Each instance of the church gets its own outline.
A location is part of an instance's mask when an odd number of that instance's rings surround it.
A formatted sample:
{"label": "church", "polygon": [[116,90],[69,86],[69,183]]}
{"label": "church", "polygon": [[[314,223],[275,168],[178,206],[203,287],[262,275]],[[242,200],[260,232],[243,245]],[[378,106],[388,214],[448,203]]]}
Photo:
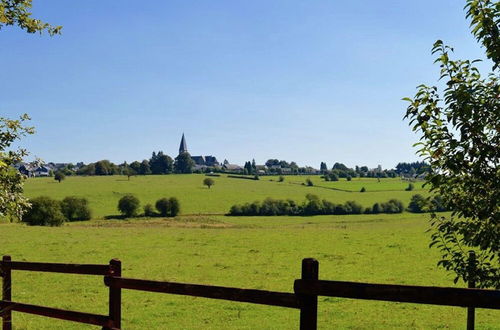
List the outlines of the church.
{"label": "church", "polygon": [[[219,166],[220,164],[214,156],[210,155],[211,156],[191,156],[191,157],[195,164],[197,168]],[[183,132],[179,148],[179,154],[185,153],[188,152],[187,145],[184,133]]]}

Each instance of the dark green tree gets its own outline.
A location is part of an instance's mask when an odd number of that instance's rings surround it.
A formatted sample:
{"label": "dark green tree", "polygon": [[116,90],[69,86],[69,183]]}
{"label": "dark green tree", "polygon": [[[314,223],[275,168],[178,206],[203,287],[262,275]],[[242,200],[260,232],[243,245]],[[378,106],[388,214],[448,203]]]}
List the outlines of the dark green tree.
{"label": "dark green tree", "polygon": [[215,183],[216,182],[212,179],[210,178],[206,178],[203,180],[203,184],[209,188],[210,189]]}
{"label": "dark green tree", "polygon": [[140,169],[139,173],[142,175],[152,174],[151,173],[150,165],[148,160],[143,160],[140,164]]}
{"label": "dark green tree", "polygon": [[127,194],[120,199],[118,203],[118,210],[126,217],[132,217],[137,215],[140,206],[140,202],[138,198],[136,196],[129,194]]}
{"label": "dark green tree", "polygon": [[175,169],[176,173],[192,173],[193,168],[195,164],[190,155],[187,151],[183,153],[179,154],[175,161]]}
{"label": "dark green tree", "polygon": [[[420,85],[414,98],[405,98],[410,104],[405,115],[413,130],[421,134],[418,153],[430,164],[431,172],[426,179],[431,191],[441,197],[445,206],[453,211],[451,216],[440,216],[433,214],[431,219],[432,231],[432,246],[438,247],[442,253],[442,258],[437,264],[456,274],[455,283],[460,279],[465,281],[474,280],[479,287],[491,287],[500,288],[500,172],[499,168],[500,148],[500,69],[500,5],[499,1],[483,0],[466,0],[467,17],[471,22],[472,33],[484,48],[488,59],[492,65],[492,71],[484,76],[475,65],[475,61],[451,59],[454,50],[439,40],[434,44],[433,53],[441,69],[440,78],[443,87]],[[469,251],[475,251],[477,255],[474,267],[469,267],[468,260]]]}
{"label": "dark green tree", "polygon": [[61,171],[57,171],[54,175],[54,179],[60,183],[61,181],[65,180],[65,174]]}
{"label": "dark green tree", "polygon": [[61,210],[60,202],[49,197],[42,196],[30,200],[31,206],[27,212],[23,214],[22,221],[30,225],[45,226],[60,226],[65,222],[65,218]]}

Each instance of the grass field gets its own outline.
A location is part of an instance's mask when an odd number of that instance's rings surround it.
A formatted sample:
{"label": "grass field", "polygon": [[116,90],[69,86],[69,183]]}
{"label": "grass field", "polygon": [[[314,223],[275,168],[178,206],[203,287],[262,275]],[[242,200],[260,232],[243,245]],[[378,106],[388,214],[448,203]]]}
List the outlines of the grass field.
{"label": "grass field", "polygon": [[[314,257],[320,261],[320,278],[380,283],[452,286],[452,276],[435,266],[439,256],[437,251],[428,249],[428,215],[420,214],[324,216],[306,217],[227,217],[215,214],[225,213],[232,204],[262,199],[266,197],[303,199],[306,193],[311,192],[333,201],[355,200],[366,206],[374,202],[397,198],[407,202],[413,193],[426,193],[417,182],[413,192],[403,191],[408,184],[395,179],[323,182],[317,177],[311,177],[316,186],[307,188],[301,184],[307,177],[287,177],[284,183],[278,183],[276,177],[265,177],[258,181],[224,178],[215,178],[217,184],[209,190],[201,185],[204,176],[198,175],[180,176],[152,176],[131,178],[109,177],[70,178],[59,184],[50,179],[32,179],[27,182],[26,191],[29,196],[48,195],[59,199],[71,194],[88,197],[97,218],[116,213],[115,205],[121,195],[130,192],[139,196],[143,202],[153,202],[161,196],[177,196],[182,202],[183,216],[173,219],[95,220],[65,224],[62,228],[30,227],[20,224],[0,224],[0,254],[11,254],[14,260],[85,263],[106,263],[112,258],[120,258],[123,263],[123,276],[130,277],[293,292],[293,279],[300,277],[301,258]],[[298,328],[299,312],[291,309],[160,294],[125,291],[123,295],[123,329],[294,329]],[[466,311],[462,308],[366,301],[319,297],[319,329],[465,329]],[[75,275],[34,273],[17,271],[13,275],[13,300],[96,313],[106,313],[107,291],[102,279]],[[14,312],[15,329],[81,329],[87,327]],[[477,329],[499,329],[500,311],[477,310]],[[367,193],[358,193],[359,186],[366,187]]]}
{"label": "grass field", "polygon": [[[287,176],[284,182],[278,182],[278,177],[262,177],[259,181],[229,178],[225,176],[214,177],[215,185],[210,189],[202,185],[205,175],[187,175],[144,176],[132,177],[129,182],[126,177],[118,176],[96,177],[69,177],[61,183],[56,182],[53,178],[33,178],[28,180],[25,187],[26,194],[30,197],[46,195],[59,199],[72,195],[86,197],[89,201],[95,218],[102,218],[118,213],[116,206],[119,199],[126,193],[132,193],[138,196],[143,205],[147,203],[154,203],[158,198],[175,196],[181,201],[181,214],[226,214],[232,205],[257,200],[262,200],[267,197],[280,198],[289,198],[299,201],[303,201],[309,192],[331,201],[342,203],[348,200],[354,200],[366,207],[376,202],[384,202],[391,198],[397,198],[407,204],[414,193],[426,194],[421,182],[415,182],[415,191],[404,191],[409,183],[396,179],[383,179],[379,182],[375,179],[362,179],[356,178],[349,182],[344,179],[336,182],[325,182],[318,176],[310,176],[315,185],[311,187],[302,185],[308,177],[304,176]],[[365,187],[367,191],[363,193],[359,192],[361,187]]]}

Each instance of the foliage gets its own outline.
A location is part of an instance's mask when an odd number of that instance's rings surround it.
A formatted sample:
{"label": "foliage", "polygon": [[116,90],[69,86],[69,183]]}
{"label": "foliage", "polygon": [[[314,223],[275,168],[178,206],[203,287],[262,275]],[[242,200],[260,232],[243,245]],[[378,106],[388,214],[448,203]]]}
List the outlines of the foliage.
{"label": "foliage", "polygon": [[408,206],[408,211],[410,212],[417,213],[421,213],[425,212],[427,205],[427,201],[423,196],[419,194],[414,194],[416,195],[413,195],[410,202]]}
{"label": "foliage", "polygon": [[138,198],[135,196],[131,194],[127,194],[120,199],[118,203],[118,209],[124,216],[128,217],[132,217],[137,215],[140,206],[140,202]]}
{"label": "foliage", "polygon": [[22,216],[22,221],[30,225],[45,226],[59,226],[63,224],[65,220],[65,218],[61,210],[60,202],[49,197],[41,196],[30,200],[31,206],[29,210]]}
{"label": "foliage", "polygon": [[413,191],[415,187],[413,183],[409,183],[408,187],[404,190],[408,191]]}
{"label": "foliage", "polygon": [[285,181],[285,177],[281,175],[280,174],[278,181],[279,182],[284,182]]}
{"label": "foliage", "polygon": [[209,188],[210,189],[212,185],[216,184],[214,183],[216,182],[212,179],[210,178],[206,178],[203,180],[203,184]]}
{"label": "foliage", "polygon": [[86,198],[82,198],[73,196],[68,196],[62,200],[60,204],[61,210],[67,221],[77,221],[90,220],[92,216],[91,211],[88,204],[88,200]]}
{"label": "foliage", "polygon": [[155,210],[154,212],[154,208],[151,204],[147,203],[149,204],[144,205],[143,210],[144,208],[144,215],[147,217],[152,217],[156,215]]}
{"label": "foliage", "polygon": [[54,175],[54,180],[58,181],[59,183],[64,180],[65,180],[65,176],[66,177],[64,173],[60,171],[57,171]]}
{"label": "foliage", "polygon": [[360,191],[360,192],[364,193],[362,192],[366,192],[366,188],[364,187],[362,187]]}
{"label": "foliage", "polygon": [[[485,48],[487,58],[493,62],[492,71],[485,79],[475,65],[475,61],[450,59],[452,49],[439,40],[434,44],[433,51],[441,69],[440,80],[444,81],[444,91],[434,86],[420,85],[414,99],[406,98],[410,103],[405,116],[409,120],[413,130],[421,134],[418,153],[429,163],[432,171],[427,178],[431,191],[441,196],[443,204],[452,210],[451,217],[432,215],[432,245],[442,250],[442,257],[438,264],[447,270],[456,272],[455,283],[461,278],[465,281],[474,278],[479,287],[500,287],[500,183],[499,157],[500,153],[500,125],[500,82],[499,78],[500,50],[500,2],[485,0],[467,0],[467,17],[471,19],[472,33]],[[476,270],[471,274],[466,266],[469,250],[478,252]]]}
{"label": "foliage", "polygon": [[26,178],[13,167],[21,161],[27,155],[27,151],[23,149],[13,150],[8,150],[14,142],[27,135],[35,133],[33,127],[24,126],[24,122],[31,119],[25,114],[17,120],[11,120],[6,118],[0,117],[0,218],[5,218],[11,221],[20,220],[24,212],[29,206],[29,202],[23,195],[23,184]]}
{"label": "foliage", "polygon": [[306,185],[310,187],[313,186],[314,186],[314,185],[313,181],[309,178],[307,178],[306,181]]}
{"label": "foliage", "polygon": [[173,172],[174,168],[174,162],[172,158],[170,156],[166,155],[161,151],[157,153],[153,152],[151,157],[149,161],[150,168],[152,174],[169,174]]}
{"label": "foliage", "polygon": [[40,20],[31,17],[32,0],[0,0],[0,31],[3,26],[17,26],[29,33],[33,33],[46,31],[51,35],[60,34],[62,27],[58,26],[54,27],[47,23],[45,23]]}
{"label": "foliage", "polygon": [[178,215],[180,211],[180,204],[177,198],[173,197],[169,198],[162,198],[158,200],[157,201],[155,205],[160,215],[166,217],[174,217]]}
{"label": "foliage", "polygon": [[176,173],[185,173],[183,174],[191,173],[195,164],[190,155],[188,152],[183,152],[176,157],[174,166],[175,168]]}

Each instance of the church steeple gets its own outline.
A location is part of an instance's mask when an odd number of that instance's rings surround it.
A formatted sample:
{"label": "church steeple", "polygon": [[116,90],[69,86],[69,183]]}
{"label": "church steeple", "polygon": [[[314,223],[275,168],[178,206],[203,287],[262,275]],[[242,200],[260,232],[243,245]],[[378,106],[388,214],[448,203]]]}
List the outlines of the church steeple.
{"label": "church steeple", "polygon": [[188,152],[187,147],[187,146],[186,142],[185,137],[183,132],[182,137],[180,144],[179,150],[179,154],[181,154],[185,152]]}

